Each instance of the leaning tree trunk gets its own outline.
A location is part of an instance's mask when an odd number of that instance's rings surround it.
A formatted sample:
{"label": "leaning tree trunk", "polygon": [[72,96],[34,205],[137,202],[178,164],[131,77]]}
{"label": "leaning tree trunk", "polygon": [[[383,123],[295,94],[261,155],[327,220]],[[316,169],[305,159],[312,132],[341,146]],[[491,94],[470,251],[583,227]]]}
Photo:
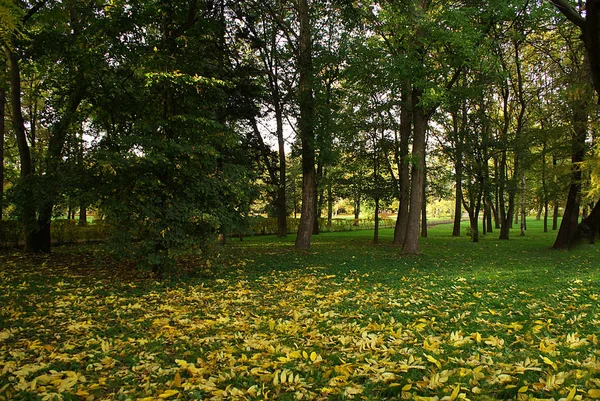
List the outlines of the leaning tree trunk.
{"label": "leaning tree trunk", "polygon": [[295,245],[295,249],[309,249],[315,216],[316,183],[315,160],[314,110],[313,86],[313,72],[309,9],[307,0],[298,0],[298,14],[300,26],[299,49],[297,66],[299,73],[299,99],[300,117],[298,122],[301,145],[303,181],[302,192],[302,211]]}

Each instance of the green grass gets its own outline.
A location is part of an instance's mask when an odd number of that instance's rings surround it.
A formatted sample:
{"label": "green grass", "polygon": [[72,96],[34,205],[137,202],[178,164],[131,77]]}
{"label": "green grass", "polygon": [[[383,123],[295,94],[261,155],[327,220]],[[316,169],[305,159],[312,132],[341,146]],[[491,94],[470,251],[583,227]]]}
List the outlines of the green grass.
{"label": "green grass", "polygon": [[311,251],[293,251],[293,235],[283,239],[267,236],[232,240],[209,262],[194,257],[185,258],[186,275],[160,282],[121,269],[102,254],[83,247],[62,248],[50,257],[26,257],[16,254],[0,255],[0,399],[184,399],[371,399],[520,399],[591,399],[600,397],[599,291],[600,246],[583,245],[569,252],[550,250],[556,232],[543,233],[539,222],[531,221],[525,238],[514,230],[510,241],[499,241],[495,232],[474,245],[467,237],[451,238],[449,225],[433,226],[421,244],[421,257],[404,257],[391,244],[392,230],[382,230],[380,246],[371,244],[372,232],[324,233],[314,237]]}

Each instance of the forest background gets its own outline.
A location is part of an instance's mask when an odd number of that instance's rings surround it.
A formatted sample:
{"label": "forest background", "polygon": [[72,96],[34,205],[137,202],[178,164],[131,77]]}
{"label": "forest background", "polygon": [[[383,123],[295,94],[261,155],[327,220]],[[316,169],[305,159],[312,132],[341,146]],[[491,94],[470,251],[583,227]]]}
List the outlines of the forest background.
{"label": "forest background", "polygon": [[[111,238],[114,251],[158,272],[173,265],[176,254],[202,251],[214,238],[249,233],[252,215],[277,218],[277,225],[262,222],[281,237],[297,230],[296,249],[309,249],[313,233],[334,225],[333,216],[339,209],[372,219],[377,243],[380,214],[396,216],[393,242],[405,254],[419,254],[419,236],[426,235],[427,203],[442,205],[455,220],[453,235],[460,235],[460,218],[468,216],[472,241],[496,231],[506,240],[515,221],[525,235],[527,218],[532,213],[556,230],[560,213],[564,216],[554,247],[567,248],[580,237],[593,238],[600,225],[597,126],[595,2],[572,4],[565,1],[323,1],[275,1],[109,2],[55,1],[21,2],[2,0],[0,7],[2,50],[0,74],[2,221],[3,242],[23,239],[27,252],[48,252],[65,230],[74,230],[76,212],[82,226],[94,217],[85,237]],[[290,224],[290,215],[301,217]]]}

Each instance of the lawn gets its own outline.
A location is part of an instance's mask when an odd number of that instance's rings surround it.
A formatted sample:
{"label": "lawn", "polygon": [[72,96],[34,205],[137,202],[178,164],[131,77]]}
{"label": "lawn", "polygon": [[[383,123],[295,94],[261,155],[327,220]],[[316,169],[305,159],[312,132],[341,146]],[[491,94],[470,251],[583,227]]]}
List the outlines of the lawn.
{"label": "lawn", "polygon": [[158,282],[109,260],[101,250],[81,246],[58,248],[52,256],[27,257],[11,253],[0,254],[0,399],[37,400],[165,400],[230,399],[332,400],[353,399],[471,400],[600,399],[600,304],[600,245],[583,245],[569,252],[549,249],[557,233],[543,233],[538,222],[532,222],[525,238],[514,230],[510,241],[499,241],[495,232],[474,245],[466,237],[452,238],[450,225],[435,226],[421,243],[421,257],[400,257],[398,249],[391,246],[392,230],[381,232],[381,245],[371,244],[372,232],[324,233],[316,237],[309,252],[292,251],[293,235],[283,240],[270,236],[232,240],[208,261],[190,257],[182,261],[186,268],[182,275]]}

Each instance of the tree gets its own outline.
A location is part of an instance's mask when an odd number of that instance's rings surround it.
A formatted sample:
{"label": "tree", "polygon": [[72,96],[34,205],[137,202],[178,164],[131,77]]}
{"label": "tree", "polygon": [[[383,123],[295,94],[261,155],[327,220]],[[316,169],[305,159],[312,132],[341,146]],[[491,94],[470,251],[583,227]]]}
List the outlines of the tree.
{"label": "tree", "polygon": [[[578,219],[575,215],[577,210],[578,216],[579,207],[577,198],[581,188],[580,183],[581,175],[578,165],[583,159],[585,151],[585,141],[586,135],[584,126],[588,116],[580,112],[574,115],[574,135],[572,144],[572,160],[573,164],[572,183],[570,188],[564,217],[556,240],[553,246],[555,248],[565,248],[572,244],[580,235],[582,231],[589,232],[595,232],[594,227],[600,226],[600,217],[595,213],[578,226]],[[568,20],[580,29],[581,33],[580,37],[586,50],[586,59],[590,69],[593,86],[598,96],[600,95],[600,0],[587,0],[580,8],[585,10],[585,18],[575,7],[565,0],[549,0]],[[584,105],[581,105],[580,111],[584,111]],[[600,198],[595,208],[600,204]]]}
{"label": "tree", "polygon": [[297,6],[300,29],[297,62],[299,78],[299,101],[300,117],[298,123],[301,144],[303,181],[302,190],[302,212],[295,244],[295,249],[309,249],[314,224],[315,214],[316,189],[315,152],[315,133],[314,128],[315,110],[313,88],[314,76],[312,58],[312,36],[308,0],[298,0]]}

